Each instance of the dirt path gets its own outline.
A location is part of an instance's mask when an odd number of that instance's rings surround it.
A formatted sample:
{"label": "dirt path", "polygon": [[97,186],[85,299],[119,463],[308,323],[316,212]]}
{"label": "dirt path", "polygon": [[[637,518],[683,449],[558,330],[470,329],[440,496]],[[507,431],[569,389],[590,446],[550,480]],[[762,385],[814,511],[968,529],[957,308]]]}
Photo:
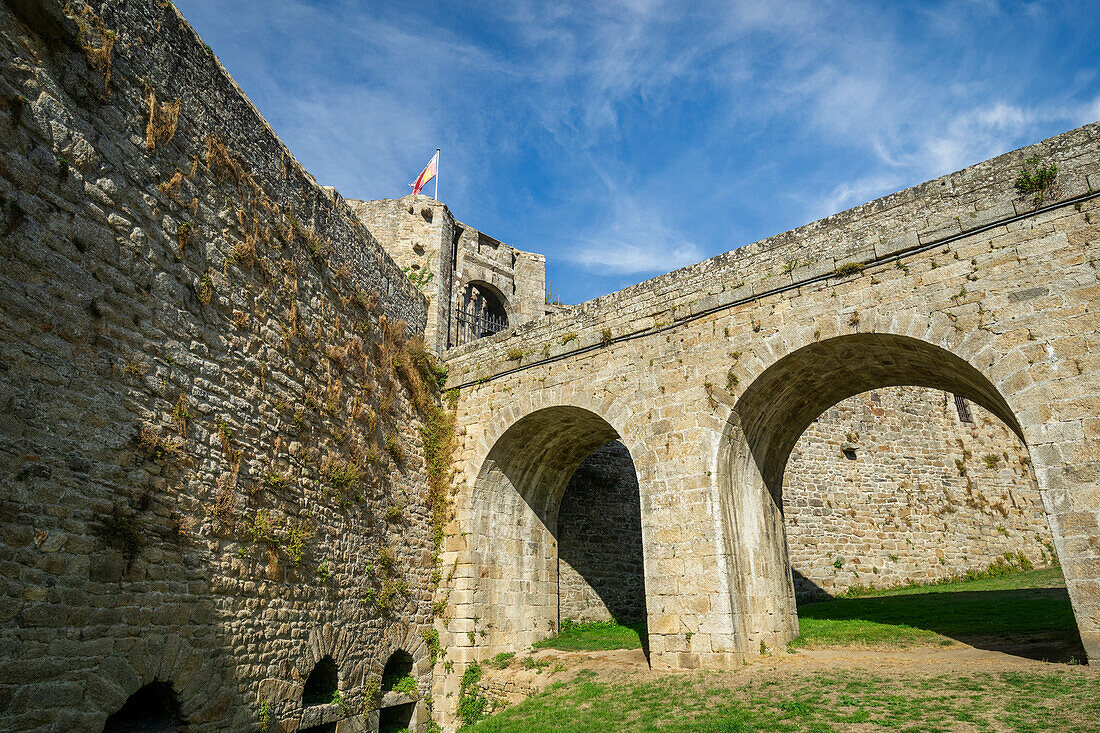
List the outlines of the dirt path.
{"label": "dirt path", "polygon": [[[831,649],[800,649],[794,653],[779,653],[762,657],[740,669],[720,672],[728,676],[730,685],[735,686],[775,674],[787,677],[839,671],[872,671],[877,675],[894,677],[1012,671],[1033,671],[1049,673],[1071,668],[1078,674],[1100,675],[1100,667],[1082,667],[1041,661],[1023,656],[956,642],[949,646],[916,646],[906,649],[841,648]],[[657,677],[673,675],[709,674],[705,671],[651,670],[641,649],[585,652],[568,652],[542,649],[532,655],[536,660],[550,660],[542,671],[521,668],[517,663],[503,670],[486,669],[486,680],[498,695],[514,704],[556,682],[569,679],[581,670],[591,670],[601,677]]]}

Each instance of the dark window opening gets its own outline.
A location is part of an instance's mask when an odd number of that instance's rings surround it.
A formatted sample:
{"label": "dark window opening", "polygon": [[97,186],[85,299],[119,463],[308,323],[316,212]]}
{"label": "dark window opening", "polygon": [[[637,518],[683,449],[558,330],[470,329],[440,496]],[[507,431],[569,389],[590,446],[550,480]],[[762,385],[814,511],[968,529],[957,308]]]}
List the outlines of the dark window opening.
{"label": "dark window opening", "polygon": [[966,399],[960,395],[955,394],[954,399],[959,419],[962,423],[972,423],[973,421]]}
{"label": "dark window opening", "polygon": [[381,709],[379,717],[379,733],[396,733],[411,729],[416,702],[412,702]]}
{"label": "dark window opening", "polygon": [[508,326],[508,318],[504,305],[499,297],[486,284],[472,283],[466,286],[461,307],[458,313],[459,341],[460,345],[500,332]]}
{"label": "dark window opening", "polygon": [[856,450],[851,448],[843,448],[842,451],[845,458],[849,460],[856,460],[857,456]]}
{"label": "dark window opening", "polygon": [[412,674],[413,668],[413,657],[403,650],[397,650],[388,659],[383,671],[381,683],[382,692],[394,690],[407,694],[415,694],[415,679]]}
{"label": "dark window opening", "polygon": [[480,253],[484,249],[496,250],[501,244],[501,242],[492,237],[478,231],[477,236],[478,252]]}
{"label": "dark window opening", "polygon": [[307,706],[328,704],[333,702],[333,698],[338,689],[338,671],[334,660],[327,655],[319,661],[310,674],[306,681],[303,693],[303,705]]}
{"label": "dark window opening", "polygon": [[171,683],[158,681],[146,685],[130,696],[122,707],[107,719],[103,733],[166,733],[180,730],[187,724],[181,713],[179,703]]}

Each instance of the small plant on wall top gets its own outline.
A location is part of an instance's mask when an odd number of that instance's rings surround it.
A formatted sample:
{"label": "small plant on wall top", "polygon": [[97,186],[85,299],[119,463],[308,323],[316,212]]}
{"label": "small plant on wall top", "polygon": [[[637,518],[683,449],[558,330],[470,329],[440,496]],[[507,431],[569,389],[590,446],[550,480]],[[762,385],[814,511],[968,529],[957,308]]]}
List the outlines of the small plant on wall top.
{"label": "small plant on wall top", "polygon": [[1057,175],[1058,169],[1056,164],[1044,165],[1038,157],[1034,157],[1025,161],[1020,173],[1014,183],[1016,190],[1026,196],[1034,196],[1034,202],[1036,206],[1041,205],[1050,194]]}

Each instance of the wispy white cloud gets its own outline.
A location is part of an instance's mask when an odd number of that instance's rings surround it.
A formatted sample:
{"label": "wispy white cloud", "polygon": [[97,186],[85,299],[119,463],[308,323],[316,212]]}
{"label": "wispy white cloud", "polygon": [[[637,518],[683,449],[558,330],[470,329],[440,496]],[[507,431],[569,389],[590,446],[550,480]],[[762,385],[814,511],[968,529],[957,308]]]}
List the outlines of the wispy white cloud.
{"label": "wispy white cloud", "polygon": [[561,254],[568,260],[586,269],[607,274],[632,275],[654,274],[671,270],[704,259],[704,253],[701,248],[654,217],[653,210],[630,197],[619,196],[615,200],[614,209],[606,215],[606,222],[577,234],[562,250]]}
{"label": "wispy white cloud", "polygon": [[[517,0],[506,5],[440,3],[429,12],[342,0],[177,0],[212,43],[308,169],[349,196],[399,196],[436,146],[444,147],[441,192],[458,216],[522,248],[546,252],[551,271],[649,275],[800,224],[1100,117],[1100,57],[1094,41],[1100,22],[1078,7],[1004,0],[964,0],[921,6],[842,0],[707,0],[689,5],[663,0],[609,0],[598,5]],[[555,281],[581,283],[589,279],[562,277]]]}

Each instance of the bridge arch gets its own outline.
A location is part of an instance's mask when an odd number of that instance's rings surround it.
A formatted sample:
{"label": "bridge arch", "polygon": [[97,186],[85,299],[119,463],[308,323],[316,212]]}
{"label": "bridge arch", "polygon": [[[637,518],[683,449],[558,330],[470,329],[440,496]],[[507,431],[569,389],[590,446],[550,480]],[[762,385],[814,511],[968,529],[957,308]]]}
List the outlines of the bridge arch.
{"label": "bridge arch", "polygon": [[586,407],[566,404],[537,408],[514,420],[494,439],[476,475],[470,496],[470,562],[479,569],[475,594],[484,600],[485,617],[475,622],[471,641],[490,655],[496,651],[521,649],[553,633],[559,625],[557,536],[558,513],[563,495],[574,473],[593,452],[613,441],[621,441],[629,452],[632,441],[598,413]]}
{"label": "bridge arch", "polygon": [[770,491],[778,491],[787,459],[798,438],[823,411],[847,398],[870,390],[893,386],[927,387],[958,394],[980,405],[998,417],[1026,443],[1021,426],[1009,404],[988,378],[964,359],[941,347],[913,337],[886,333],[854,333],[824,340],[807,345],[779,359],[760,374],[739,397],[734,410],[736,420],[752,452],[754,462]]}
{"label": "bridge arch", "polygon": [[743,638],[742,648],[761,642],[783,644],[796,636],[798,629],[782,511],[782,484],[787,461],[799,437],[821,413],[845,399],[875,389],[896,386],[927,387],[957,394],[983,407],[1009,427],[1027,447],[1026,431],[1007,399],[984,372],[952,351],[916,337],[889,333],[862,333],[856,332],[812,342],[781,355],[761,370],[739,395],[729,415],[718,453],[717,474],[722,501],[722,518],[730,565],[729,586],[735,636]]}

